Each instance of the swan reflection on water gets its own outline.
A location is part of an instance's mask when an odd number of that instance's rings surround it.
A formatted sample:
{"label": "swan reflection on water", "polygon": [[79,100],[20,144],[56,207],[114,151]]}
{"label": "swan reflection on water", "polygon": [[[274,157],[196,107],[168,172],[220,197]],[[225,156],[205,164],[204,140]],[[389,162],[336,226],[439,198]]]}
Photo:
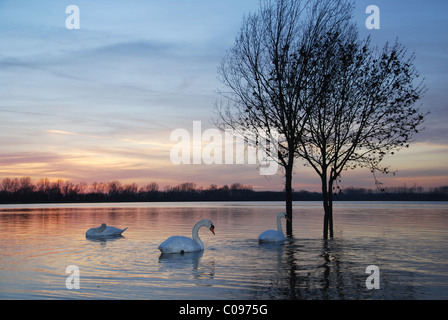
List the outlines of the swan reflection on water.
{"label": "swan reflection on water", "polygon": [[86,237],[86,239],[92,242],[102,242],[115,241],[125,239],[127,238],[122,235],[118,235],[120,236],[112,236],[94,237]]}
{"label": "swan reflection on water", "polygon": [[200,259],[203,255],[204,251],[197,251],[193,252],[189,252],[173,254],[174,253],[164,253],[162,252],[159,257],[159,262],[165,262],[174,263],[178,262],[185,263],[190,261],[193,262],[199,262]]}
{"label": "swan reflection on water", "polygon": [[127,239],[122,235],[118,235],[120,236],[116,236],[110,237],[112,236],[96,237],[86,237],[86,240],[93,243],[98,243],[103,247],[105,247],[107,243],[108,242],[112,242]]}
{"label": "swan reflection on water", "polygon": [[173,273],[179,276],[179,272],[182,274],[191,274],[192,278],[199,281],[196,285],[201,286],[213,286],[213,284],[205,280],[213,280],[215,276],[215,262],[214,260],[202,262],[201,259],[203,257],[204,251],[202,250],[200,251],[191,252],[185,253],[179,253],[175,254],[171,253],[161,253],[159,257],[159,264],[163,265],[164,272],[168,271]]}

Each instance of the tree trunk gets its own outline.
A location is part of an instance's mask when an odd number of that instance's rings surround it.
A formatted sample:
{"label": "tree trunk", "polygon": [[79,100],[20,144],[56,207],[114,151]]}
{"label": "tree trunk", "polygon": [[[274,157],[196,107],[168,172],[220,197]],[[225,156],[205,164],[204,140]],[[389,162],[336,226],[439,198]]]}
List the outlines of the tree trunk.
{"label": "tree trunk", "polygon": [[290,219],[287,219],[286,224],[286,229],[287,237],[292,238],[292,166],[286,166],[285,169],[285,179],[286,205],[286,209],[287,217]]}
{"label": "tree trunk", "polygon": [[323,236],[324,239],[328,239],[329,235],[331,239],[334,235],[333,230],[333,202],[332,189],[333,181],[331,178],[327,185],[327,181],[326,175],[321,176],[322,184],[322,189],[323,201],[324,213]]}
{"label": "tree trunk", "polygon": [[330,219],[332,215],[330,203],[330,199],[331,195],[329,195],[327,181],[327,177],[326,170],[323,170],[321,177],[322,187],[322,191],[323,203],[324,211],[323,232],[323,237],[324,239],[328,239],[328,235],[330,226]]}
{"label": "tree trunk", "polygon": [[333,229],[333,211],[332,200],[330,200],[329,213],[328,217],[329,223],[329,232],[330,238],[333,238],[334,234]]}
{"label": "tree trunk", "polygon": [[334,179],[330,178],[328,189],[328,222],[329,234],[330,238],[333,238],[333,185]]}
{"label": "tree trunk", "polygon": [[328,196],[326,192],[327,191],[323,192],[323,198],[324,214],[323,233],[323,238],[326,239],[328,238],[329,220],[329,215],[330,215],[328,206],[327,197]]}
{"label": "tree trunk", "polygon": [[328,235],[331,239],[334,235],[333,230],[333,213],[331,200],[328,200],[328,193],[327,196],[327,200],[324,200],[324,218],[323,237],[324,239],[328,239]]}
{"label": "tree trunk", "polygon": [[323,232],[323,238],[326,239],[328,238],[328,213],[327,204],[328,196],[327,189],[326,176],[326,172],[323,172],[321,176],[322,197],[322,198],[324,210]]}

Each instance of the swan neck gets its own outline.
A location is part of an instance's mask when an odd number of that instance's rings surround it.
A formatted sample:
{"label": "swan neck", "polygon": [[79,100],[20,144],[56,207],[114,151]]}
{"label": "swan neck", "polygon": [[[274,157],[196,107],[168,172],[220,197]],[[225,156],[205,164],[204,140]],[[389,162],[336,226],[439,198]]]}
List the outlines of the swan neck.
{"label": "swan neck", "polygon": [[204,220],[202,220],[197,223],[196,224],[193,228],[192,233],[193,240],[194,240],[202,247],[200,248],[204,248],[203,244],[200,238],[199,237],[198,232],[201,227],[206,226],[207,222]]}
{"label": "swan neck", "polygon": [[281,221],[282,216],[283,216],[281,212],[277,217],[277,231],[281,233],[282,235],[283,233]]}

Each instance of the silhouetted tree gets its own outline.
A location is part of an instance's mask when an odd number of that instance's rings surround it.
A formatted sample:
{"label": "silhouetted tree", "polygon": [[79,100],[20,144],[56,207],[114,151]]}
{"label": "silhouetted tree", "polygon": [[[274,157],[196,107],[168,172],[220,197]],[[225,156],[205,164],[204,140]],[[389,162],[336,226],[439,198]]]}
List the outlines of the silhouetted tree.
{"label": "silhouetted tree", "polygon": [[18,191],[19,189],[19,182],[18,178],[11,179],[9,178],[4,178],[2,181],[2,191],[9,193],[14,193]]}
{"label": "silhouetted tree", "polygon": [[[65,202],[141,201],[278,201],[283,200],[284,192],[268,191],[254,191],[251,186],[244,185],[240,183],[233,183],[230,187],[226,185],[220,186],[213,184],[208,188],[198,187],[192,182],[183,183],[175,187],[167,187],[164,191],[154,190],[156,184],[148,191],[144,191],[147,186],[137,191],[138,185],[134,183],[123,185],[117,180],[112,181],[116,191],[111,194],[104,192],[99,192],[92,186],[106,186],[111,183],[95,182],[89,187],[85,182],[75,183],[61,180],[51,181],[47,178],[41,179],[34,185],[27,176],[22,182],[27,186],[28,191],[24,193],[20,186],[20,178],[3,178],[0,185],[0,203]],[[444,186],[436,188],[431,188],[426,192],[423,187],[415,185],[409,187],[405,186],[385,188],[383,192],[376,190],[350,187],[345,189],[337,196],[337,200],[345,200],[414,201],[418,200],[425,201],[448,201],[448,187]],[[302,190],[293,192],[293,201],[316,201],[322,199],[322,193],[304,191]]]}
{"label": "silhouetted tree", "polygon": [[109,182],[107,186],[108,188],[108,192],[109,196],[114,197],[115,197],[122,193],[123,191],[123,187],[121,182],[117,180],[112,180],[114,181]]}
{"label": "silhouetted tree", "polygon": [[370,39],[360,40],[354,23],[347,21],[333,26],[327,25],[313,41],[314,54],[309,57],[313,77],[309,89],[312,103],[308,107],[309,115],[300,128],[296,128],[296,135],[299,139],[299,147],[295,150],[296,155],[304,159],[318,174],[321,180],[324,211],[323,238],[333,237],[333,193],[335,186],[343,170],[365,167],[374,172],[389,172],[388,168],[381,165],[384,156],[408,146],[413,134],[418,133],[426,115],[415,104],[425,91],[421,81],[415,82],[419,76],[414,66],[414,55],[408,56],[405,47],[397,42],[393,45],[387,44],[380,50],[371,46]]}
{"label": "silhouetted tree", "polygon": [[19,187],[18,192],[24,195],[28,195],[32,193],[35,189],[35,187],[32,183],[32,181],[30,177],[23,177],[19,179]]}
{"label": "silhouetted tree", "polygon": [[219,117],[218,124],[223,129],[230,128],[238,132],[250,140],[253,136],[257,137],[261,134],[266,137],[272,137],[276,131],[282,138],[278,142],[278,163],[284,170],[285,177],[286,211],[289,218],[287,222],[287,234],[292,237],[292,179],[295,160],[298,151],[303,124],[309,116],[309,109],[316,97],[312,95],[315,83],[314,67],[315,55],[321,54],[314,47],[315,43],[324,33],[350,18],[351,5],[342,0],[309,1],[297,0],[261,0],[259,11],[244,18],[241,30],[237,36],[235,44],[228,52],[219,68],[220,79],[227,89],[221,93],[228,100],[228,105],[218,110]]}
{"label": "silhouetted tree", "polygon": [[94,181],[90,187],[91,192],[94,193],[102,194],[106,193],[107,187],[107,185],[105,183],[101,182],[99,183],[95,181],[95,183]]}
{"label": "silhouetted tree", "polygon": [[157,192],[159,189],[159,185],[157,183],[153,182],[149,184],[148,184],[144,187],[144,191],[147,192]]}
{"label": "silhouetted tree", "polygon": [[[380,166],[383,157],[407,146],[414,133],[418,132],[425,116],[415,104],[424,92],[422,83],[414,83],[418,76],[414,66],[414,56],[408,56],[404,47],[398,43],[392,45],[386,44],[382,50],[371,47],[370,40],[359,40],[356,26],[351,19],[354,3],[344,0],[303,1],[283,0],[262,0],[259,12],[246,17],[233,47],[224,59],[219,70],[220,79],[230,91],[221,93],[229,100],[228,106],[219,110],[222,127],[229,127],[243,133],[265,131],[269,137],[274,129],[281,135],[278,152],[279,163],[285,172],[286,209],[288,216],[292,219],[292,176],[295,158],[300,157],[317,172],[321,180],[324,214],[323,237],[333,236],[333,189],[343,170],[367,167],[373,172],[388,172],[387,168]],[[292,235],[292,223],[287,222],[287,234]]]}

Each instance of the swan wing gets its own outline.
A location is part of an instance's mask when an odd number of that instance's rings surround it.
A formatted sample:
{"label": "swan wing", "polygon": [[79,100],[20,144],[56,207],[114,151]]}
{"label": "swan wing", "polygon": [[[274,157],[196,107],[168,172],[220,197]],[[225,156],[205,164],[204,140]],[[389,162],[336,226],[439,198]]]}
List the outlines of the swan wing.
{"label": "swan wing", "polygon": [[117,228],[113,227],[110,227],[108,226],[102,233],[106,234],[107,235],[120,235],[128,228],[122,229]]}
{"label": "swan wing", "polygon": [[278,242],[285,241],[286,239],[286,237],[281,233],[275,230],[265,230],[259,237],[259,242]]}
{"label": "swan wing", "polygon": [[113,227],[108,226],[102,231],[99,229],[102,227],[93,228],[89,229],[86,233],[87,238],[88,237],[108,237],[121,236],[121,235],[124,231],[128,229],[128,228],[121,229]]}
{"label": "swan wing", "polygon": [[159,250],[163,253],[183,253],[190,252],[201,251],[202,249],[198,243],[192,239],[187,237],[181,236],[172,236],[159,245]]}

